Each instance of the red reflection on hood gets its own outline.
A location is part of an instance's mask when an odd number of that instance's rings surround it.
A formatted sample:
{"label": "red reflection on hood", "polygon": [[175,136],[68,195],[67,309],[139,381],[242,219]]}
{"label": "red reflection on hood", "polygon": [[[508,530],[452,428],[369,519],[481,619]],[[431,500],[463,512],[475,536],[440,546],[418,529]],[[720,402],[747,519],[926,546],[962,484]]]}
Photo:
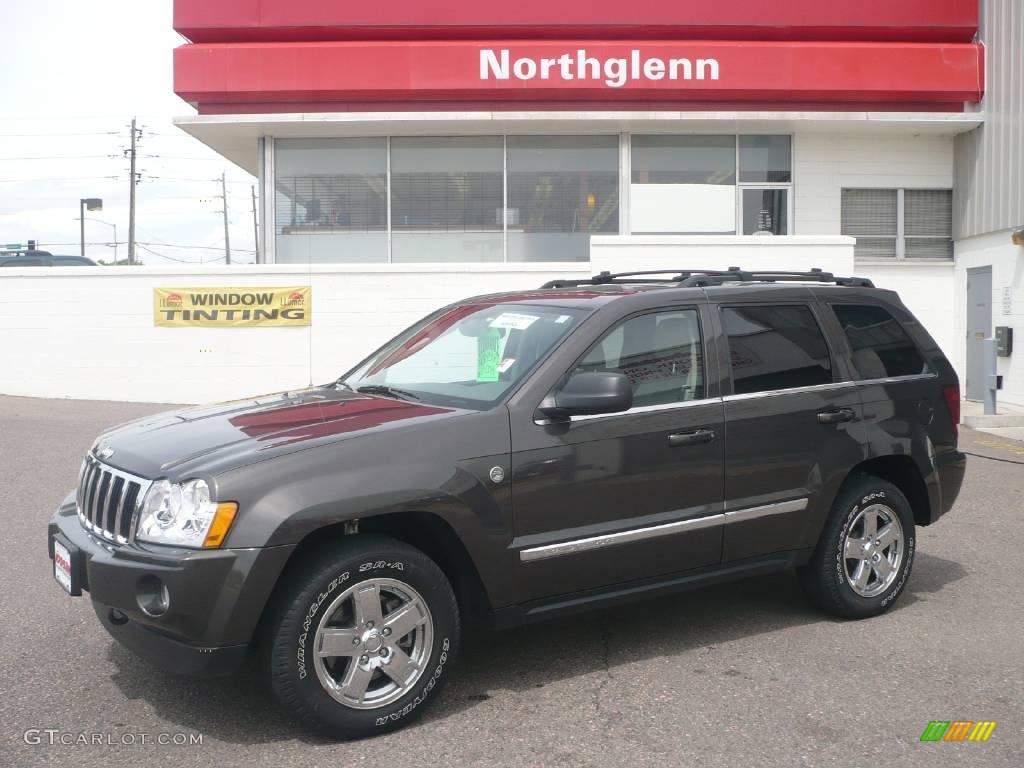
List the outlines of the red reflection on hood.
{"label": "red reflection on hood", "polygon": [[355,397],[342,400],[301,404],[230,417],[229,422],[248,436],[261,441],[274,440],[275,446],[286,445],[370,429],[392,422],[454,412],[453,409],[374,397]]}

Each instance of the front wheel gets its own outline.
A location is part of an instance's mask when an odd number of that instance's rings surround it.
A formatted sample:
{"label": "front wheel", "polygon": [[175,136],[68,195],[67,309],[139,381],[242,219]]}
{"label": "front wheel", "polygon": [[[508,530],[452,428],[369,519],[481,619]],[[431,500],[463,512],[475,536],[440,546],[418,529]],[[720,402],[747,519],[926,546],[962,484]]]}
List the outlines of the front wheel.
{"label": "front wheel", "polygon": [[912,567],[915,549],[915,530],[912,510],[904,494],[893,484],[876,477],[864,475],[852,481],[836,499],[817,546],[810,560],[798,570],[801,585],[808,596],[819,607],[842,618],[859,619],[881,614],[893,604],[904,588]]}
{"label": "front wheel", "polygon": [[273,627],[270,654],[271,685],[277,698],[303,721],[318,729],[343,738],[365,737],[403,726],[421,712],[437,695],[457,653],[459,636],[459,613],[453,591],[443,572],[423,553],[400,542],[382,537],[354,536],[315,559],[291,578]]}

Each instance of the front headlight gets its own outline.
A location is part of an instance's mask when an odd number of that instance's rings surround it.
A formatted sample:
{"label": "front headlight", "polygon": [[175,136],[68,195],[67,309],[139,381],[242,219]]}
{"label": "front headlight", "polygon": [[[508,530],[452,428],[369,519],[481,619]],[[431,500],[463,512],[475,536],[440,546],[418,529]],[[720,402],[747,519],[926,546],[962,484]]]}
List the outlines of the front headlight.
{"label": "front headlight", "polygon": [[220,546],[234,518],[238,504],[228,502],[219,504],[212,500],[208,484],[203,480],[197,479],[178,484],[162,479],[153,482],[143,501],[136,532],[136,539],[148,542],[196,548],[211,548]]}

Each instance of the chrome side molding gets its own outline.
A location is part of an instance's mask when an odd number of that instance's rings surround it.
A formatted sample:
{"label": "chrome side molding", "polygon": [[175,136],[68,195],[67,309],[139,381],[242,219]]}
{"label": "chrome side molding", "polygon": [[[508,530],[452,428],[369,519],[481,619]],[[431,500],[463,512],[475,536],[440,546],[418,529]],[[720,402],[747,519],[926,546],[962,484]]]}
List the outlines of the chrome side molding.
{"label": "chrome side molding", "polygon": [[730,511],[653,526],[649,526],[608,534],[575,539],[563,542],[520,550],[520,562],[530,562],[567,555],[659,537],[751,520],[766,516],[801,511],[809,505],[807,497]]}

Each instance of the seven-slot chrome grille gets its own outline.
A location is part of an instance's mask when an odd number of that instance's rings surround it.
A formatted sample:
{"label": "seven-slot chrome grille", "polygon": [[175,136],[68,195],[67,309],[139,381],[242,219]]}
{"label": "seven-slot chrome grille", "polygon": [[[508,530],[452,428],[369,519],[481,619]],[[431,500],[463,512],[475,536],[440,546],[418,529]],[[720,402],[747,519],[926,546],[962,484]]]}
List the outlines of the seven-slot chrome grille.
{"label": "seven-slot chrome grille", "polygon": [[104,464],[89,453],[83,464],[76,497],[78,515],[84,527],[110,541],[125,543],[134,537],[134,526],[138,511],[151,481],[130,474]]}

